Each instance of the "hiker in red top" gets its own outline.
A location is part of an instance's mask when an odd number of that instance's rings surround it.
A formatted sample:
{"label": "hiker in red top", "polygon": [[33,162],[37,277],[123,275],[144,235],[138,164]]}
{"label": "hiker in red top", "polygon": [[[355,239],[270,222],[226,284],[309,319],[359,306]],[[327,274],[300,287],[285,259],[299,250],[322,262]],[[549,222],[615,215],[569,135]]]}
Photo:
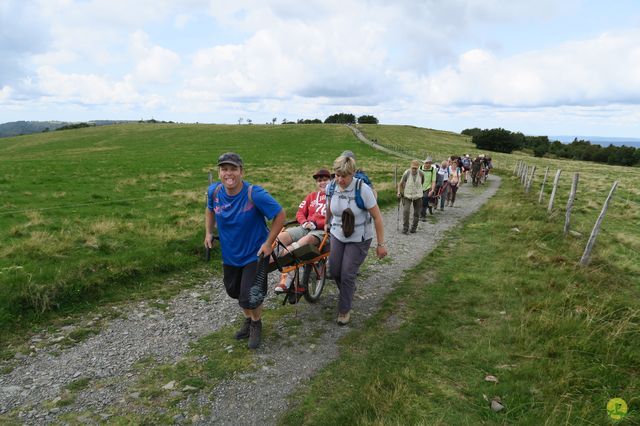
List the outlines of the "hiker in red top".
{"label": "hiker in red top", "polygon": [[[331,178],[331,173],[326,169],[321,169],[312,176],[316,180],[317,190],[308,194],[299,206],[296,216],[299,226],[289,228],[281,232],[278,236],[279,241],[287,247],[287,250],[291,251],[301,246],[308,244],[318,246],[324,237],[324,233],[326,210],[326,194],[325,189]],[[282,274],[280,283],[273,289],[277,293],[282,293],[286,291],[291,284],[293,277],[293,271],[288,274]]]}

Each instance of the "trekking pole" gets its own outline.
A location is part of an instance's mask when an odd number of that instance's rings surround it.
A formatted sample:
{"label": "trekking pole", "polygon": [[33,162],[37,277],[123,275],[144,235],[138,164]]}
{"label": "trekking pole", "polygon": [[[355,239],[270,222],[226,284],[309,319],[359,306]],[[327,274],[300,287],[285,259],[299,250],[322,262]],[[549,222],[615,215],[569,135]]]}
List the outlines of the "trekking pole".
{"label": "trekking pole", "polygon": [[[398,196],[397,207],[397,219],[396,224],[397,222],[396,230],[399,231],[399,215],[400,203],[400,199]],[[395,164],[394,177],[394,192],[397,192],[397,164]]]}
{"label": "trekking pole", "polygon": [[[209,262],[211,258],[211,248],[207,247],[206,246],[205,253],[205,258],[206,262]],[[212,177],[212,172],[210,169],[208,172],[208,182],[209,186],[211,186],[213,178]],[[208,191],[209,190],[205,191],[205,209],[207,208],[208,204]],[[214,241],[216,238],[214,235],[211,240],[211,245],[213,246]]]}

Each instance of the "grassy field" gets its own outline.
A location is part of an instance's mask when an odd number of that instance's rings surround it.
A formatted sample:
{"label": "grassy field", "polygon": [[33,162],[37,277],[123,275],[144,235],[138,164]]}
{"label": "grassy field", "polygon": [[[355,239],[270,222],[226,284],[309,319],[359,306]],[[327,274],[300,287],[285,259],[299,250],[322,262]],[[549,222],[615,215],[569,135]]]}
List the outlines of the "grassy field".
{"label": "grassy field", "polygon": [[[450,234],[447,241],[404,277],[373,319],[343,340],[343,357],[312,380],[306,392],[296,393],[295,408],[284,415],[284,424],[607,424],[606,403],[612,397],[623,397],[631,409],[623,424],[638,423],[640,375],[640,231],[640,169],[549,159],[536,159],[524,153],[491,154],[504,179],[502,190],[477,214]],[[264,185],[291,215],[304,194],[314,188],[310,175],[320,166],[327,167],[343,149],[352,149],[375,181],[382,206],[395,203],[392,188],[394,165],[403,171],[408,162],[380,154],[357,142],[349,130],[341,126],[227,126],[145,124],[81,129],[0,140],[0,345],[32,324],[42,326],[52,316],[90,310],[107,303],[122,301],[163,290],[171,279],[179,290],[190,272],[199,280],[219,268],[219,258],[205,266],[202,261],[202,222],[207,175],[219,153],[233,149],[244,156],[247,180]],[[454,153],[476,153],[465,136],[407,126],[361,126],[369,138],[421,158],[432,154],[438,161]],[[588,268],[576,266],[613,179],[620,181]],[[555,211],[549,215],[537,201],[542,169],[563,169]],[[229,373],[209,370],[183,364],[157,372],[163,380],[184,368],[197,389],[215,385],[210,378]],[[564,209],[574,171],[582,173],[571,227],[581,234],[563,238]],[[537,178],[528,196],[510,172],[518,158],[538,166]],[[506,408],[498,414],[489,410],[489,400],[499,396]],[[486,375],[498,377],[498,383],[484,381]],[[206,339],[221,338],[218,332]]]}
{"label": "grassy field", "polygon": [[[41,321],[53,312],[64,313],[89,309],[109,301],[122,300],[150,291],[146,286],[162,287],[164,278],[202,267],[203,212],[209,170],[216,172],[215,161],[222,152],[236,150],[245,159],[247,180],[265,186],[292,216],[301,198],[315,186],[311,176],[319,167],[329,167],[336,156],[346,149],[353,150],[382,190],[382,202],[391,202],[392,169],[382,155],[358,143],[345,126],[247,126],[139,124],[100,127],[0,139],[0,329],[6,338],[16,326]],[[210,264],[215,271],[219,268],[219,258]]]}
{"label": "grassy field", "polygon": [[[640,296],[638,233],[626,225],[629,220],[613,214],[607,219],[591,265],[585,268],[575,266],[584,246],[584,238],[562,238],[562,218],[548,216],[529,196],[525,196],[517,179],[503,173],[503,188],[480,212],[448,235],[448,239],[403,278],[377,315],[363,329],[355,330],[342,340],[342,357],[313,379],[305,392],[298,392],[292,401],[296,408],[285,413],[282,424],[449,424],[598,425],[611,423],[605,407],[611,398],[622,397],[629,406],[629,415],[619,424],[639,424],[640,418]],[[505,408],[500,413],[490,410],[490,401],[498,396]],[[631,232],[623,243],[611,236]],[[484,380],[493,375],[498,382]]]}
{"label": "grassy field", "polygon": [[[574,243],[584,246],[614,181],[620,181],[607,214],[597,244],[596,262],[614,263],[633,276],[640,276],[640,168],[601,165],[597,163],[559,159],[537,158],[522,152],[507,154],[491,152],[486,154],[491,155],[495,167],[502,170],[510,176],[517,161],[522,160],[528,165],[537,167],[534,180],[528,199],[542,210],[546,210],[556,170],[562,170],[554,205],[555,207],[548,220],[558,225],[559,233],[563,230],[565,212],[574,172],[580,173],[578,190],[571,217],[571,229],[582,234]],[[361,127],[365,135],[371,139],[377,138],[380,143],[391,146],[401,146],[404,151],[422,159],[427,155],[433,155],[436,160],[441,160],[454,153],[460,154],[469,153],[473,156],[479,153],[476,149],[471,149],[467,137],[446,132],[440,132],[406,126],[391,126],[365,125]],[[542,181],[547,166],[549,170],[544,190],[542,205],[537,203]]]}

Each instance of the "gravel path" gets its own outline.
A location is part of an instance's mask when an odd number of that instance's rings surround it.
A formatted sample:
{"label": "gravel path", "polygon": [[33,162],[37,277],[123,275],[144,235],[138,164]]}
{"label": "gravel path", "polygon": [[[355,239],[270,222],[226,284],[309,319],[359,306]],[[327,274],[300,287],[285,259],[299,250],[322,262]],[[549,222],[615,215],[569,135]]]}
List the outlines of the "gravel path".
{"label": "gravel path", "polygon": [[[55,332],[41,334],[32,338],[34,352],[28,356],[18,354],[17,359],[9,362],[16,366],[8,373],[0,375],[0,423],[4,415],[25,424],[43,424],[55,422],[62,413],[91,411],[107,422],[110,407],[122,406],[131,395],[131,389],[140,377],[140,370],[134,364],[150,357],[160,362],[175,362],[189,351],[189,343],[236,321],[240,312],[235,302],[227,297],[219,280],[212,280],[185,291],[169,301],[147,301],[117,308],[121,317],[114,319],[97,316]],[[469,183],[459,188],[457,206],[435,214],[433,223],[421,222],[416,234],[404,235],[396,231],[396,208],[383,212],[389,257],[382,261],[376,260],[373,251],[359,280],[350,324],[342,328],[335,324],[337,293],[334,282],[329,281],[319,302],[315,304],[299,303],[295,313],[286,315],[266,328],[271,330],[254,356],[257,369],[221,383],[211,392],[192,393],[180,403],[183,408],[198,406],[204,414],[189,418],[182,416],[174,418],[175,423],[220,424],[274,424],[282,411],[287,409],[289,396],[320,369],[339,356],[338,339],[351,329],[362,327],[365,320],[376,312],[381,302],[405,271],[413,267],[438,244],[446,232],[475,211],[498,190],[500,178],[493,174],[482,189],[473,189]],[[98,325],[99,333],[69,348],[62,348],[59,343],[70,333],[83,327],[94,327]],[[64,397],[65,387],[81,378],[91,378],[86,388],[78,391],[74,401],[60,407],[55,403]],[[266,303],[267,309],[279,309],[281,300],[271,292]],[[298,320],[294,327],[290,324],[294,314]],[[79,421],[93,422],[88,418],[79,417]],[[270,286],[275,280],[277,275],[272,273]]]}

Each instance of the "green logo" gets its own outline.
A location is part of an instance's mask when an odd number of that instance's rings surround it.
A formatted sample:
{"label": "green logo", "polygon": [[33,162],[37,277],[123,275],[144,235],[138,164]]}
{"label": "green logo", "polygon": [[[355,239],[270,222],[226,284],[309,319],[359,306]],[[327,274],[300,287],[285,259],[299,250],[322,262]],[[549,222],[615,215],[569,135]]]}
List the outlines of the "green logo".
{"label": "green logo", "polygon": [[621,398],[613,398],[608,401],[607,406],[607,411],[610,418],[614,420],[620,420],[626,416],[628,409],[626,402]]}

